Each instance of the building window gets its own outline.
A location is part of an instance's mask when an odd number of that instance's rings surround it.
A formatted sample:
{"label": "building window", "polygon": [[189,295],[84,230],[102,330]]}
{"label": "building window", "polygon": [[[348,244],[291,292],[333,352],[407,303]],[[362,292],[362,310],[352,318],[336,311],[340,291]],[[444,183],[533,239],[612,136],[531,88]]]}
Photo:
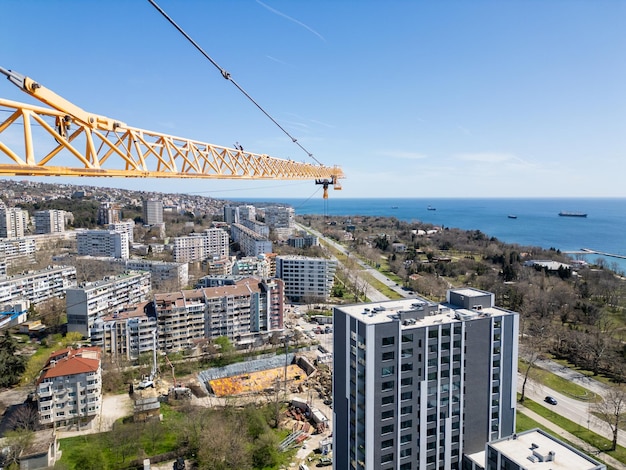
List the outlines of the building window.
{"label": "building window", "polygon": [[382,427],[381,430],[381,434],[386,434],[395,432],[394,431],[394,426],[392,423],[391,425],[387,425]]}
{"label": "building window", "polygon": [[382,383],[382,388],[381,386],[382,391],[392,390],[394,387],[394,381],[387,381]]}
{"label": "building window", "polygon": [[392,410],[386,410],[388,411],[383,411],[381,414],[381,418],[382,420],[386,419],[393,418],[394,414],[394,411]]}
{"label": "building window", "polygon": [[402,341],[403,343],[412,342],[413,340],[413,334],[403,334],[402,337]]}
{"label": "building window", "polygon": [[406,407],[402,407],[400,411],[401,411],[401,415],[411,414],[412,412],[412,406],[404,406]]}
{"label": "building window", "polygon": [[387,351],[389,352],[384,352],[382,355],[382,361],[393,360],[395,355],[394,351]]}
{"label": "building window", "polygon": [[401,429],[407,429],[412,427],[412,420],[409,420],[401,422]]}
{"label": "building window", "polygon": [[391,375],[393,375],[395,372],[395,367],[393,366],[389,366],[387,367],[383,367],[382,370],[382,374],[380,374],[384,377]]}
{"label": "building window", "polygon": [[391,447],[393,447],[394,443],[393,439],[389,439],[381,442],[381,448],[384,449]]}
{"label": "building window", "polygon": [[385,405],[394,403],[394,396],[392,395],[388,395],[390,396],[384,396],[382,399],[382,405]]}
{"label": "building window", "polygon": [[381,458],[381,464],[382,464],[394,461],[393,460],[393,454],[392,453],[384,455]]}
{"label": "building window", "polygon": [[391,336],[392,337],[386,337],[382,338],[382,346],[389,346],[394,344],[395,342],[395,337]]}
{"label": "building window", "polygon": [[412,434],[405,434],[407,435],[402,435],[400,439],[400,443],[402,444],[407,443],[412,441]]}
{"label": "building window", "polygon": [[401,386],[409,386],[413,384],[413,378],[411,377],[406,377],[401,379]]}
{"label": "building window", "polygon": [[411,363],[406,363],[401,365],[401,370],[404,372],[413,370],[413,364]]}
{"label": "building window", "polygon": [[407,400],[411,400],[412,398],[412,391],[407,391],[409,392],[405,392],[401,393],[401,399],[402,401]]}
{"label": "building window", "polygon": [[412,454],[412,450],[411,447],[407,447],[407,448],[401,450],[400,453],[400,458],[402,458],[410,456]]}

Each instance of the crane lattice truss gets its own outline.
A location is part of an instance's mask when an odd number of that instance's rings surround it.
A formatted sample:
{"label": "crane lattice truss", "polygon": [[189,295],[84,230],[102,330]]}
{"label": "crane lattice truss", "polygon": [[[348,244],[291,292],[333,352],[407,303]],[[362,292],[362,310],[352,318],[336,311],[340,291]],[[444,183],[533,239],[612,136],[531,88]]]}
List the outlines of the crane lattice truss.
{"label": "crane lattice truss", "polygon": [[[25,76],[0,68],[7,78],[27,93],[52,107],[53,109],[7,100],[0,98],[0,109],[8,110],[8,117],[0,122],[0,157],[7,156],[9,163],[0,161],[0,175],[74,176],[241,179],[314,180],[319,184],[332,184],[340,190],[338,179],[344,177],[340,168],[293,161],[216,145],[132,127],[109,118],[89,113],[76,106]],[[35,127],[38,133],[35,139],[33,134]],[[23,139],[17,137],[21,132]]]}

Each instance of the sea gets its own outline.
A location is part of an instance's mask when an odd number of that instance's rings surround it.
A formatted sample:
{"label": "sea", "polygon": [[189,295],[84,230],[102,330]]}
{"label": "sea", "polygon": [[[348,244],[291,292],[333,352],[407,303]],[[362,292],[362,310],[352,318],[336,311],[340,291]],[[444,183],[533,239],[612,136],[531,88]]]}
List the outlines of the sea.
{"label": "sea", "polygon": [[[557,249],[563,252],[578,252],[584,248],[626,257],[626,198],[487,198],[483,199],[471,198],[329,198],[325,200],[321,198],[311,199],[283,199],[261,200],[249,199],[237,201],[254,203],[271,202],[291,205],[298,215],[312,214],[335,216],[375,216],[392,217],[409,222],[421,222],[437,226],[467,230],[478,230],[486,235],[507,243]],[[569,256],[592,263],[602,259],[607,268],[626,274],[626,259],[594,254],[585,255],[576,253]],[[586,213],[588,217],[559,217],[561,211]]]}

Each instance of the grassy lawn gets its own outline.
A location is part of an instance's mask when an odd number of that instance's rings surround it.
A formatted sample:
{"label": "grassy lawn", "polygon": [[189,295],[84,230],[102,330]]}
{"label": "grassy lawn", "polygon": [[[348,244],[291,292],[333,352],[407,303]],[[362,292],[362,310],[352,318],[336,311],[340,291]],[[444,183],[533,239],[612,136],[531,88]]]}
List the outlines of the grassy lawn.
{"label": "grassy lawn", "polygon": [[516,411],[516,432],[519,433],[533,429],[538,428],[551,434],[550,430],[519,411]]}
{"label": "grassy lawn", "polygon": [[[570,397],[581,401],[594,402],[598,401],[599,397],[593,392],[575,383],[569,381],[544,369],[537,367],[532,367],[529,374],[529,378],[561,393]],[[518,364],[519,370],[522,374],[525,372],[527,366],[526,362],[520,359]]]}

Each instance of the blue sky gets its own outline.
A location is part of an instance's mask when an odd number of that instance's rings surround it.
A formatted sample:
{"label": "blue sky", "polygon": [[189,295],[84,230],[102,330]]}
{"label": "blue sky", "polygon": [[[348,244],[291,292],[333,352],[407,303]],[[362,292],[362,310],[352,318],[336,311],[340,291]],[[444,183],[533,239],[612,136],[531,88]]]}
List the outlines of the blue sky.
{"label": "blue sky", "polygon": [[[615,0],[577,1],[553,0],[495,1],[243,0],[187,1],[155,0],[224,70],[324,165],[340,165],[346,175],[342,191],[330,191],[330,197],[626,197],[626,2]],[[312,160],[246,98],[146,1],[27,1],[5,0],[0,7],[0,66],[25,74],[85,109],[124,121],[128,125],[227,146],[240,142],[246,150],[294,160]],[[82,179],[42,178],[47,182],[66,182],[169,192],[197,193],[219,198],[321,197],[320,188],[309,181],[262,181]],[[29,103],[33,100],[2,79],[0,97]]]}

